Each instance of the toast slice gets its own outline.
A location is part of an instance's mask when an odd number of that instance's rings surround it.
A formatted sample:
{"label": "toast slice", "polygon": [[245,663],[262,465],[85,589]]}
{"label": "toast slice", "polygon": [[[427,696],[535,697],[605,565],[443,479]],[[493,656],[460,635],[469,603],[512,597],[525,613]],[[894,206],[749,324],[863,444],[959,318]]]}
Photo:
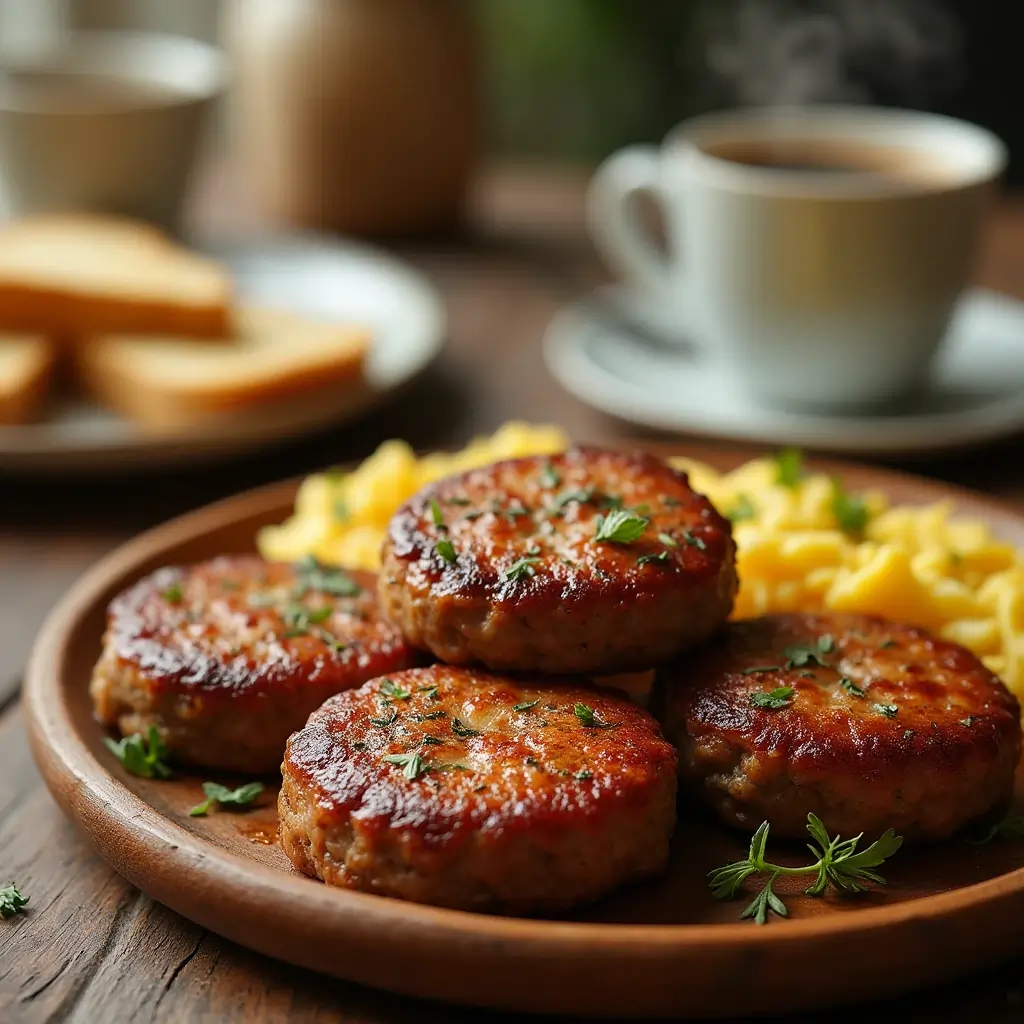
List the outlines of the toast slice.
{"label": "toast slice", "polygon": [[155,431],[178,431],[199,425],[215,418],[293,396],[358,385],[362,380],[362,365],[371,339],[367,329],[317,322],[290,313],[260,308],[242,308],[236,312],[232,337],[219,341],[198,341],[171,336],[104,335],[85,339],[74,351],[78,376],[85,388],[110,407]]}
{"label": "toast slice", "polygon": [[56,363],[56,346],[43,336],[0,334],[0,424],[16,424],[30,421],[46,396]]}
{"label": "toast slice", "polygon": [[231,279],[218,263],[180,248],[154,228],[131,220],[77,214],[73,215],[46,215],[15,222],[0,230],[0,331],[42,332],[62,340],[102,333],[169,333],[200,337],[224,337],[230,329]]}

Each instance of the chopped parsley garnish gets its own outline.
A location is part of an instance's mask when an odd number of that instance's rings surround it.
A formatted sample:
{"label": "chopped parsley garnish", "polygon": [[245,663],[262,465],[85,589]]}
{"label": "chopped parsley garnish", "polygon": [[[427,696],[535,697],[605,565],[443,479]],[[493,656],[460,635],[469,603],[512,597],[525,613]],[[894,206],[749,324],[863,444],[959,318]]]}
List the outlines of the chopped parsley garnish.
{"label": "chopped parsley garnish", "polygon": [[298,603],[290,603],[283,611],[282,616],[284,624],[287,628],[286,636],[296,636],[303,635],[307,632],[310,625],[321,623],[331,615],[333,611],[332,606],[323,606],[317,609],[310,609]]}
{"label": "chopped parsley garnish", "polygon": [[417,692],[424,693],[427,698],[434,699],[438,699],[439,685],[428,685],[417,686]]}
{"label": "chopped parsley garnish", "polygon": [[984,834],[975,839],[968,839],[973,845],[980,845],[988,843],[996,839],[1019,839],[1024,838],[1024,815],[1014,811],[1010,811],[999,821],[990,826]]}
{"label": "chopped parsley garnish", "polygon": [[521,712],[529,710],[535,707],[540,702],[540,698],[537,698],[532,701],[518,703],[512,706],[513,711]]}
{"label": "chopped parsley garnish", "polygon": [[446,717],[447,712],[443,710],[439,710],[434,712],[423,714],[417,714],[412,716],[413,720],[420,723]]}
{"label": "chopped parsley garnish", "polygon": [[163,591],[163,597],[167,602],[175,604],[181,602],[183,598],[183,592],[180,583],[175,582]]}
{"label": "chopped parsley garnish", "polygon": [[319,638],[324,641],[330,650],[334,653],[340,653],[346,650],[348,645],[340,641],[331,633],[322,627],[318,631]]}
{"label": "chopped parsley garnish", "polygon": [[358,583],[341,568],[324,566],[311,554],[296,563],[297,582],[292,595],[298,599],[311,591],[321,592],[335,596],[348,597],[358,595],[362,589]]}
{"label": "chopped parsley garnish", "polygon": [[251,782],[233,790],[214,782],[204,782],[202,788],[207,799],[190,810],[190,817],[205,816],[214,804],[224,807],[237,809],[247,807],[265,790],[262,782]]}
{"label": "chopped parsley garnish", "polygon": [[421,737],[421,745],[442,745],[444,741],[440,738],[429,734],[426,734]]}
{"label": "chopped parsley garnish", "polygon": [[726,513],[727,518],[732,522],[735,523],[756,519],[757,515],[757,511],[748,495],[740,493],[734,505]]}
{"label": "chopped parsley garnish", "polygon": [[656,554],[650,553],[641,555],[637,559],[637,564],[641,565],[658,562],[664,563],[670,558],[670,551],[664,550]]}
{"label": "chopped parsley garnish", "polygon": [[801,668],[814,664],[823,667],[829,667],[829,663],[824,659],[824,655],[832,652],[834,648],[834,639],[829,635],[821,636],[814,646],[802,645],[801,644],[788,646],[783,649],[783,655],[787,658],[786,669]]}
{"label": "chopped parsley garnish", "polygon": [[845,676],[840,679],[840,685],[842,689],[848,692],[855,697],[862,698],[866,696],[866,691],[859,686],[851,679]]}
{"label": "chopped parsley garnish", "polygon": [[249,605],[255,608],[261,608],[272,607],[278,603],[278,599],[276,594],[265,592],[250,593],[247,597],[247,601]]}
{"label": "chopped parsley garnish", "polygon": [[138,733],[123,738],[116,742],[108,737],[104,737],[104,744],[118,759],[127,771],[140,777],[166,779],[172,775],[171,769],[166,762],[169,752],[155,726],[150,726],[147,739]]}
{"label": "chopped parsley garnish", "polygon": [[866,891],[868,883],[882,886],[886,881],[875,869],[900,849],[903,840],[889,828],[877,841],[861,851],[857,849],[861,836],[846,840],[830,837],[819,818],[809,813],[807,829],[817,846],[809,846],[817,861],[811,865],[795,867],[783,866],[766,861],[765,852],[769,831],[769,823],[764,821],[752,837],[747,858],[716,869],[708,875],[713,897],[724,900],[737,898],[741,894],[745,881],[756,876],[767,876],[760,891],[740,915],[740,919],[752,919],[759,925],[764,925],[771,912],[782,918],[789,915],[783,900],[773,890],[774,883],[781,877],[808,874],[816,876],[806,895],[821,896],[830,884],[841,896]]}
{"label": "chopped parsley garnish", "polygon": [[560,485],[561,479],[551,462],[546,462],[543,467],[539,478],[542,487],[554,489]]}
{"label": "chopped parsley garnish", "polygon": [[556,497],[554,503],[545,509],[545,515],[557,515],[567,505],[574,502],[581,504],[586,504],[593,500],[595,491],[591,488],[566,490]]}
{"label": "chopped parsley garnish", "polygon": [[387,755],[382,759],[386,762],[403,768],[403,776],[410,780],[414,780],[429,769],[418,752]]}
{"label": "chopped parsley garnish", "polygon": [[573,778],[579,781],[583,781],[588,779],[592,777],[592,773],[586,769],[581,769],[574,774]]}
{"label": "chopped parsley garnish", "polygon": [[595,540],[600,541],[628,544],[638,539],[648,526],[649,520],[635,515],[624,509],[613,509],[606,515],[598,516],[595,522]]}
{"label": "chopped parsley garnish", "polygon": [[445,499],[447,503],[456,506],[464,507],[470,505],[470,498],[463,496],[453,496]]}
{"label": "chopped parsley garnish", "polygon": [[672,496],[662,496],[663,504],[667,507],[678,507],[683,503],[678,499]]}
{"label": "chopped parsley garnish", "polygon": [[838,525],[843,532],[857,537],[862,534],[870,518],[870,512],[862,496],[848,493],[845,489],[842,480],[838,477],[832,477],[832,490],[831,509]]}
{"label": "chopped parsley garnish", "polygon": [[481,735],[480,731],[471,728],[467,726],[458,718],[453,717],[451,720],[451,730],[453,734],[461,738],[466,738],[474,736]]}
{"label": "chopped parsley garnish", "polygon": [[12,882],[10,885],[0,889],[0,917],[5,919],[20,913],[25,913],[24,908],[29,901],[28,897],[21,892],[16,884]]}
{"label": "chopped parsley garnish", "polygon": [[585,728],[610,728],[613,724],[604,721],[598,716],[592,708],[585,704],[581,703],[575,703],[573,710],[576,717]]}
{"label": "chopped parsley garnish", "polygon": [[521,558],[512,564],[503,574],[504,578],[511,581],[517,581],[534,576],[535,572],[534,565],[541,561],[540,557],[531,556]]}
{"label": "chopped parsley garnish", "polygon": [[774,457],[777,484],[790,489],[794,489],[798,487],[805,472],[802,452],[795,448],[787,448],[777,453]]}
{"label": "chopped parsley garnish", "polygon": [[683,538],[687,545],[696,547],[699,550],[703,551],[707,549],[706,542],[701,538],[693,534],[691,530],[688,529],[684,531]]}
{"label": "chopped parsley garnish", "polygon": [[453,545],[450,540],[444,538],[437,541],[435,545],[435,549],[440,557],[448,564],[455,563],[457,556]]}
{"label": "chopped parsley garnish", "polygon": [[788,706],[795,692],[792,687],[783,686],[776,688],[771,691],[761,691],[750,694],[750,703],[756,707],[774,710]]}
{"label": "chopped parsley garnish", "polygon": [[597,499],[602,506],[611,509],[621,509],[623,506],[623,500],[622,496],[607,493],[596,495]]}
{"label": "chopped parsley garnish", "polygon": [[409,699],[411,695],[411,691],[400,686],[390,679],[384,679],[379,686],[379,692],[387,697],[399,700],[405,700]]}
{"label": "chopped parsley garnish", "polygon": [[434,526],[440,529],[445,529],[445,524],[443,515],[436,499],[431,498],[429,504],[431,514],[431,518]]}
{"label": "chopped parsley garnish", "polygon": [[880,644],[880,649],[886,649],[898,646],[897,642],[891,638],[888,638]]}
{"label": "chopped parsley garnish", "polygon": [[899,709],[897,705],[888,704],[874,703],[872,706],[875,711],[888,718],[894,718],[898,713]]}
{"label": "chopped parsley garnish", "polygon": [[968,728],[972,728],[975,720],[974,716],[968,715],[966,718],[959,720],[959,725],[960,724]]}
{"label": "chopped parsley garnish", "polygon": [[397,718],[397,712],[395,708],[391,707],[390,709],[390,717],[386,718],[370,718],[371,724],[379,728],[385,728],[393,724]]}
{"label": "chopped parsley garnish", "polygon": [[678,548],[678,543],[672,536],[664,532],[659,533],[657,538],[665,547],[673,549]]}
{"label": "chopped parsley garnish", "polygon": [[781,666],[777,665],[762,665],[758,666],[753,666],[742,670],[741,673],[745,675],[752,674],[756,674],[781,670]]}

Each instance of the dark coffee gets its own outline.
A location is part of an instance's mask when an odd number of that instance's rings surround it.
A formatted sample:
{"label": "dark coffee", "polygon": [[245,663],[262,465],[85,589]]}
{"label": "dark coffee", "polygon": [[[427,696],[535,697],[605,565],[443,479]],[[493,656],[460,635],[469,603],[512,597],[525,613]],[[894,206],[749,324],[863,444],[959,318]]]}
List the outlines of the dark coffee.
{"label": "dark coffee", "polygon": [[16,107],[36,109],[110,110],[146,108],[180,102],[184,95],[180,90],[155,82],[109,74],[75,72],[45,68],[19,68],[0,68],[0,103]]}
{"label": "dark coffee", "polygon": [[711,143],[701,148],[708,155],[731,162],[773,171],[828,175],[878,175],[897,179],[936,180],[946,176],[936,159],[919,151],[893,146],[880,146],[843,141],[763,140],[741,140]]}

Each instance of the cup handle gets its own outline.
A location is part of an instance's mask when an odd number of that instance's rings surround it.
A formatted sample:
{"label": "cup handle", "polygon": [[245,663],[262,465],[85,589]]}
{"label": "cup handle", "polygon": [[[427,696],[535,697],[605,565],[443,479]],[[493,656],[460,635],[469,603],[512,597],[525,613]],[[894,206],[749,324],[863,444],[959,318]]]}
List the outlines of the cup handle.
{"label": "cup handle", "polygon": [[611,269],[621,275],[627,282],[649,291],[668,293],[673,266],[653,241],[638,215],[635,200],[638,193],[646,193],[654,198],[666,216],[668,208],[662,178],[662,157],[657,147],[638,145],[619,150],[599,166],[592,179],[587,196],[587,215],[590,234],[600,253]]}

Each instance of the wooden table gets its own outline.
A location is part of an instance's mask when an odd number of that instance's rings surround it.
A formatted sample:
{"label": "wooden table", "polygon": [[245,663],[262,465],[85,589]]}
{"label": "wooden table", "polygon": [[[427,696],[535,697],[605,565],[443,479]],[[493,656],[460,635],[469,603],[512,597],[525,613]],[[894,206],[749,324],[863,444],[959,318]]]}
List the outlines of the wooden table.
{"label": "wooden table", "polygon": [[[111,548],[148,526],[200,504],[264,482],[366,455],[383,439],[399,435],[419,446],[456,445],[513,417],[560,423],[577,438],[595,441],[641,435],[568,397],[547,375],[540,356],[541,333],[559,306],[605,278],[582,231],[584,174],[503,170],[482,177],[467,225],[457,237],[397,245],[397,251],[426,272],[445,295],[450,313],[450,342],[436,366],[411,393],[356,427],[323,434],[220,467],[126,479],[46,480],[0,477],[0,886],[14,878],[31,898],[30,913],[0,924],[0,1022],[79,1022],[238,1020],[368,1021],[480,1020],[483,1015],[413,1002],[319,977],[248,952],[184,920],[132,888],[89,851],[52,802],[30,760],[20,718],[17,687],[29,647],[45,613],[77,574]],[[1023,960],[974,978],[866,1011],[878,1019],[1009,1021],[1024,1017]],[[1024,503],[1024,468],[1016,441],[980,453],[916,463],[914,470]],[[1004,201],[997,214],[980,263],[978,280],[987,285],[1024,297],[1024,201]],[[199,192],[193,221],[209,235],[237,234],[253,226],[237,196],[214,175]],[[860,1021],[865,1008],[829,1015],[835,1022]]]}

